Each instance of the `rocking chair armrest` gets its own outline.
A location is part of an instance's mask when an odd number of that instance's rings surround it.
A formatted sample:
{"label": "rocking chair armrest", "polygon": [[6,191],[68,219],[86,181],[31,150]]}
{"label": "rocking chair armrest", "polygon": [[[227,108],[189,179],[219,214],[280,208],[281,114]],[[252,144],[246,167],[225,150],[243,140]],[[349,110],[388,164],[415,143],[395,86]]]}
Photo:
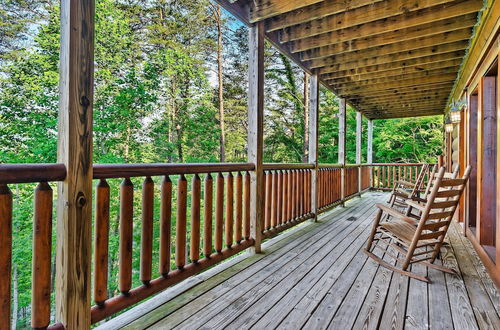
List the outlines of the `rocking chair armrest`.
{"label": "rocking chair armrest", "polygon": [[416,202],[427,203],[427,200],[423,198],[417,196],[413,196],[412,199],[412,200]]}
{"label": "rocking chair armrest", "polygon": [[396,184],[399,184],[410,188],[414,188],[415,184],[407,181],[402,180],[398,180],[397,179]]}
{"label": "rocking chair armrest", "polygon": [[425,210],[425,205],[419,204],[420,203],[414,200],[408,200],[407,199],[406,204],[421,211]]}
{"label": "rocking chair armrest", "polygon": [[377,203],[376,206],[378,208],[384,212],[394,217],[402,220],[411,224],[417,224],[417,221],[414,219],[405,215],[397,210],[383,204]]}

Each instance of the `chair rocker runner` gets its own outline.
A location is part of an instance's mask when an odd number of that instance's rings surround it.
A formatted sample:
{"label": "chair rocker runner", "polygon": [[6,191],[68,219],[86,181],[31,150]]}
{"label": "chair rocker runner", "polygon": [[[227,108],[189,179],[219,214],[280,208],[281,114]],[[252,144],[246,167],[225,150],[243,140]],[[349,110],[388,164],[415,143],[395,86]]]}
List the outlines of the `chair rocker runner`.
{"label": "chair rocker runner", "polygon": [[[468,166],[462,178],[456,179],[451,175],[447,174],[445,179],[445,167],[441,168],[432,181],[430,191],[424,203],[407,200],[408,205],[420,211],[420,217],[416,219],[408,216],[395,209],[383,204],[375,204],[378,209],[368,241],[364,252],[371,258],[386,268],[404,275],[426,282],[430,282],[429,278],[418,275],[407,270],[412,263],[417,263],[449,273],[455,274],[454,270],[433,264],[438,256],[448,229],[458,205],[461,196],[464,190],[472,168]],[[375,248],[379,248],[389,257],[395,260],[395,266],[383,260],[372,252]],[[390,222],[382,220],[384,213],[386,218],[391,218]]]}

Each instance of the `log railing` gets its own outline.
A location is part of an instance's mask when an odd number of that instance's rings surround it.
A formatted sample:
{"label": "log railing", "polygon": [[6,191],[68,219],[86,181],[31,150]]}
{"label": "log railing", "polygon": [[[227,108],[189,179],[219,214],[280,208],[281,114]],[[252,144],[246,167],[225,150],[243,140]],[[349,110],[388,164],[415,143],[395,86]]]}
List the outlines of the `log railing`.
{"label": "log railing", "polygon": [[[412,182],[415,181],[421,169],[424,164],[420,163],[408,163],[404,164],[392,163],[382,163],[378,164],[372,164],[372,178],[373,176],[372,188],[382,190],[392,190],[393,186],[396,181],[401,180]],[[423,182],[426,182],[430,172],[427,172]]]}
{"label": "log railing", "polygon": [[[92,323],[98,322],[150,296],[254,245],[254,239],[250,233],[250,173],[255,170],[254,164],[164,164],[94,165],[93,175],[95,182],[93,281],[93,300],[95,304],[91,311]],[[269,238],[307,219],[315,217],[312,200],[317,200],[318,214],[359,195],[367,189],[390,189],[396,180],[414,181],[422,164],[317,165],[305,164],[264,164],[262,238]],[[55,271],[51,265],[53,247],[52,243],[53,191],[49,183],[63,181],[67,175],[63,164],[39,165],[0,165],[0,298],[0,320],[10,320],[11,283],[13,198],[9,184],[38,183],[34,193],[32,307],[32,328],[43,328],[49,325],[51,318],[51,275]],[[110,240],[118,240],[117,278],[111,278]],[[313,191],[312,173],[317,170],[317,191]],[[115,293],[109,292],[109,282],[116,282],[118,287]],[[112,222],[114,231],[109,230]]]}
{"label": "log railing", "polygon": [[45,328],[49,326],[51,314],[51,275],[53,271],[52,266],[52,240],[53,230],[52,226],[53,206],[53,190],[49,183],[64,180],[66,176],[66,170],[63,164],[25,164],[15,165],[5,164],[0,166],[0,319],[4,323],[0,328],[9,327],[9,322],[11,315],[11,286],[13,230],[12,226],[13,214],[13,195],[9,185],[16,184],[38,183],[34,191],[34,195],[32,257],[32,279],[31,328]]}
{"label": "log railing", "polygon": [[349,166],[344,169],[345,173],[345,197],[347,198],[360,193],[359,188],[359,166]]}
{"label": "log railing", "polygon": [[342,198],[341,195],[341,177],[342,167],[334,165],[320,165],[318,171],[318,206],[319,212],[326,210],[340,203]]}
{"label": "log railing", "polygon": [[314,215],[311,209],[311,182],[313,165],[307,164],[266,164],[264,167],[264,216],[262,220],[263,236],[267,238],[276,235],[284,230],[313,217]]}
{"label": "log railing", "polygon": [[[91,313],[93,324],[154,294],[253,245],[253,240],[250,236],[249,209],[250,205],[250,171],[254,170],[254,164],[150,164],[146,165],[94,165],[94,179],[99,180],[96,189],[94,288],[94,306]],[[108,275],[108,246],[110,214],[110,189],[120,190],[119,217],[120,221],[119,244],[119,291],[122,293],[111,298],[107,291]],[[139,213],[141,217],[139,286],[133,287],[133,253],[134,219]],[[153,231],[159,232],[159,243],[158,260],[153,260]],[[140,210],[133,210],[135,196],[139,194],[141,189],[140,198],[143,204]],[[119,187],[110,184],[112,178],[123,179]],[[154,221],[155,205],[159,205],[159,222]],[[142,188],[136,187],[141,180]],[[153,270],[153,264],[157,264],[158,268]],[[155,198],[159,199],[159,203],[155,203]]]}

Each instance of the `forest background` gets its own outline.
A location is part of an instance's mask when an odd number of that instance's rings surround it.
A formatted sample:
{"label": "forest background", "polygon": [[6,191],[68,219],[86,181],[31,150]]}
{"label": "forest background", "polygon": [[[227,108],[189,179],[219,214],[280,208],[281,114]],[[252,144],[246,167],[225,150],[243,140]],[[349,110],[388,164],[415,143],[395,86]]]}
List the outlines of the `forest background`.
{"label": "forest background", "polygon": [[[134,163],[245,162],[247,133],[247,93],[248,29],[208,0],[96,0],[94,135],[94,163]],[[5,0],[0,3],[0,163],[52,163],[56,162],[59,64],[59,0]],[[264,162],[291,163],[303,162],[306,149],[307,109],[304,105],[304,72],[270,46],[266,45]],[[434,162],[442,149],[442,116],[417,118],[374,121],[374,162]],[[31,285],[31,246],[32,224],[32,205],[33,185],[17,185],[14,190],[15,200],[13,263],[14,271],[13,326],[21,329],[29,325]],[[337,163],[338,139],[338,98],[324,87],[320,93],[319,163]],[[355,163],[355,148],[356,114],[354,109],[347,108],[347,163]],[[111,240],[110,245],[110,292],[116,292],[117,251],[118,242]],[[363,162],[366,161],[367,121],[363,118]],[[141,235],[136,236],[138,246]]]}

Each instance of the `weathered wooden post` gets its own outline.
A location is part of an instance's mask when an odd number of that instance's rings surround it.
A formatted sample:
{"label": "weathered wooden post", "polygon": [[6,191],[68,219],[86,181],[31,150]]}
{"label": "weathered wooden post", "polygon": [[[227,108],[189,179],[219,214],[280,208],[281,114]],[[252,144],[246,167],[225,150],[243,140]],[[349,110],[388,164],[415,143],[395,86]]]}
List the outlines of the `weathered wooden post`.
{"label": "weathered wooden post", "polygon": [[358,111],[356,114],[356,163],[358,166],[358,192],[359,196],[361,196],[362,184],[362,170],[361,166],[362,160],[362,116],[361,112]]}
{"label": "weathered wooden post", "polygon": [[255,164],[255,170],[251,174],[250,220],[251,224],[251,237],[256,241],[252,251],[256,253],[261,253],[262,222],[263,214],[263,190],[264,186],[263,177],[263,128],[264,106],[264,43],[265,33],[263,21],[253,25],[249,30],[249,79],[248,102],[248,161]]}
{"label": "weathered wooden post", "polygon": [[311,187],[311,210],[314,214],[313,222],[317,220],[318,210],[318,184],[317,180],[318,166],[318,133],[319,111],[319,76],[315,73],[310,77],[309,94],[309,135],[309,151],[308,155],[309,159],[309,163],[314,164],[314,169],[312,170]]}
{"label": "weathered wooden post", "polygon": [[345,192],[345,185],[346,179],[345,181],[346,171],[345,167],[346,159],[345,153],[346,133],[346,102],[345,98],[340,98],[339,103],[339,132],[338,155],[338,164],[342,165],[341,174],[341,205],[344,206]]}
{"label": "weathered wooden post", "polygon": [[[372,164],[373,162],[373,120],[369,118],[368,122],[367,141],[367,164]],[[373,176],[373,170],[370,170],[370,187],[374,187]]]}
{"label": "weathered wooden post", "polygon": [[67,329],[90,329],[91,286],[90,275],[91,271],[92,215],[92,138],[94,47],[94,0],[61,0],[61,43],[60,66],[60,88],[58,162],[65,164],[67,171],[66,179],[58,185],[57,228],[56,313],[56,321],[61,323]]}

